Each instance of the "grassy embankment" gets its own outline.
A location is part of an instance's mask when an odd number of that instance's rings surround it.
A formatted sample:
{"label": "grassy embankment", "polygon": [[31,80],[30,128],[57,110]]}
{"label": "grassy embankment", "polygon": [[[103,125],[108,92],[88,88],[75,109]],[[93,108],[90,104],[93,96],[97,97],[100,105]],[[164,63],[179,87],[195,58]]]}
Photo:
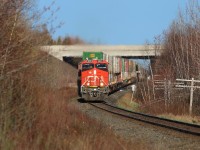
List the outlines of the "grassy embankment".
{"label": "grassy embankment", "polygon": [[117,106],[118,106],[125,109],[132,111],[140,111],[140,107],[139,109],[140,105],[135,101],[135,98],[131,99],[132,97],[132,93],[130,92],[128,92],[121,97],[120,98],[117,102]]}
{"label": "grassy embankment", "polygon": [[[128,92],[121,97],[120,98],[117,102],[117,106],[119,106],[121,108],[132,111],[141,112],[150,113],[152,113],[148,111],[148,107],[147,110],[142,103],[138,103],[138,102],[134,97],[131,102],[132,94],[131,92]],[[154,114],[155,114],[159,117],[175,120],[183,122],[193,123],[194,124],[199,124],[200,126],[200,117],[195,116],[183,115],[175,115],[171,113],[158,113],[154,112]]]}
{"label": "grassy embankment", "polygon": [[126,142],[118,137],[108,128],[82,114],[76,107],[70,104],[70,100],[76,100],[76,89],[68,87],[68,84],[76,82],[76,70],[70,66],[51,57],[47,57],[44,61],[27,68],[19,73],[11,76],[5,80],[1,81],[4,85],[5,89],[3,90],[4,94],[1,94],[1,112],[0,117],[1,121],[0,128],[0,139],[1,143],[0,145],[1,149],[88,149],[132,149],[133,147],[137,149],[147,149],[143,141],[138,141]]}

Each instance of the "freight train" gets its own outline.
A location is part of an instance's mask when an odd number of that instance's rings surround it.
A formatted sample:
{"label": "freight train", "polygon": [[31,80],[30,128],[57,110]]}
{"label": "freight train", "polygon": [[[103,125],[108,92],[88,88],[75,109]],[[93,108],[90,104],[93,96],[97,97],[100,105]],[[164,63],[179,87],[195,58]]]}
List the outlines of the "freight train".
{"label": "freight train", "polygon": [[101,52],[83,52],[82,62],[79,63],[78,71],[79,95],[85,100],[104,100],[108,95],[110,93],[118,89],[134,82],[136,82],[138,75],[139,71],[135,69],[139,68],[135,62],[131,60],[119,57],[110,56]]}

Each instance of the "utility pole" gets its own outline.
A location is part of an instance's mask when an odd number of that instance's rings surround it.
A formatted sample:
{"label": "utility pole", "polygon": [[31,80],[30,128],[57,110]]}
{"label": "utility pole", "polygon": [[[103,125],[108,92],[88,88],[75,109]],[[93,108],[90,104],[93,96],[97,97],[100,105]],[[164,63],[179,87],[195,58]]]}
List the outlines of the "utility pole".
{"label": "utility pole", "polygon": [[194,85],[194,78],[192,78],[191,83],[190,96],[190,101],[189,114],[192,115],[192,111],[193,99]]}
{"label": "utility pole", "polygon": [[190,103],[189,110],[189,114],[192,115],[193,101],[193,97],[194,91],[195,89],[199,89],[200,87],[200,86],[195,86],[194,83],[200,83],[200,80],[194,80],[194,78],[190,79],[192,80],[182,79],[176,79],[176,81],[188,82],[192,82],[191,83],[190,85],[179,84],[179,86],[177,83],[176,87],[189,88],[190,88]]}

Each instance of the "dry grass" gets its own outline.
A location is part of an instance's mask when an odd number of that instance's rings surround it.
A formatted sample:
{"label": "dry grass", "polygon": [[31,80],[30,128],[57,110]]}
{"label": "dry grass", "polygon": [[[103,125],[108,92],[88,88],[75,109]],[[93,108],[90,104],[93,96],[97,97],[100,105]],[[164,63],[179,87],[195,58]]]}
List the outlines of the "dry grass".
{"label": "dry grass", "polygon": [[[58,92],[48,91],[44,91],[40,89],[39,93],[40,97],[37,102],[38,105],[37,108],[31,108],[35,109],[34,122],[32,123],[32,127],[27,130],[25,129],[20,131],[12,132],[6,136],[6,144],[1,148],[7,148],[7,145],[13,145],[14,149],[73,149],[86,149],[84,150],[95,149],[128,149],[133,145],[123,141],[114,135],[111,131],[95,121],[90,119],[86,116],[78,111],[75,106],[69,105],[67,100],[71,99],[72,93],[76,92],[72,89],[64,89]],[[146,147],[141,143],[133,146],[139,148],[137,149],[142,149]],[[31,120],[34,118],[28,118]]]}
{"label": "dry grass", "polygon": [[121,97],[119,99],[117,102],[117,105],[122,108],[125,109],[132,111],[134,111],[146,113],[156,115],[156,116],[170,119],[179,121],[191,123],[200,125],[200,118],[197,116],[192,116],[186,115],[188,111],[188,105],[187,105],[183,103],[180,104],[180,101],[178,101],[172,105],[168,105],[166,108],[164,101],[159,101],[161,102],[154,103],[147,105],[144,103],[139,103],[135,96],[131,102],[132,93],[130,92],[125,94]]}
{"label": "dry grass", "polygon": [[117,106],[122,108],[125,109],[132,111],[138,111],[141,109],[139,107],[141,106],[137,103],[135,98],[131,99],[132,97],[132,92],[128,92],[130,93],[127,93],[121,97],[120,98],[117,102]]}
{"label": "dry grass", "polygon": [[195,124],[196,124],[200,125],[200,117],[196,116],[192,116],[186,115],[188,110],[188,107],[184,106],[184,104],[180,104],[179,102],[173,104],[173,106],[168,106],[166,109],[164,102],[162,101],[158,103],[150,105],[145,105],[141,103],[140,105],[135,101],[137,101],[134,97],[132,103],[131,100],[132,92],[124,94],[119,100],[118,99],[117,105],[122,108],[132,111],[138,111],[147,113],[155,115],[159,117],[165,118],[173,120]]}

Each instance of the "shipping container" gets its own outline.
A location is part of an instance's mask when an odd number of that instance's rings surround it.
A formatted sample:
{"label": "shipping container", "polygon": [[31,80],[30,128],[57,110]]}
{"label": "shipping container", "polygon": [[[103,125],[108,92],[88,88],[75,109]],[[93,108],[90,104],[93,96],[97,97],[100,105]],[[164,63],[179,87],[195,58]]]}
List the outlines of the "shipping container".
{"label": "shipping container", "polygon": [[83,52],[83,54],[82,59],[85,60],[93,60],[94,59],[99,60],[103,60],[104,58],[103,59],[104,55],[103,57],[103,52]]}

